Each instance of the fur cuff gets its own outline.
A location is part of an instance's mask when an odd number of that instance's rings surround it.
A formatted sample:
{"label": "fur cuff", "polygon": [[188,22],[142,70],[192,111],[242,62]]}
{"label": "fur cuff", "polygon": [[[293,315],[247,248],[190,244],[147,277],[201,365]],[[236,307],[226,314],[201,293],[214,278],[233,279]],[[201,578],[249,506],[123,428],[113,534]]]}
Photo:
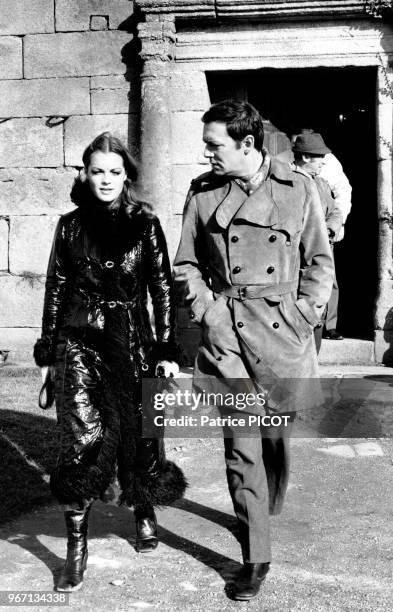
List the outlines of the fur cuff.
{"label": "fur cuff", "polygon": [[169,505],[179,498],[183,496],[188,484],[181,469],[174,463],[170,461],[166,461],[162,466],[159,472],[155,474],[137,473],[134,475],[133,482],[122,494],[121,499],[121,503],[129,506],[144,505],[151,505],[155,507],[160,507]]}
{"label": "fur cuff", "polygon": [[70,465],[61,465],[52,472],[50,480],[50,487],[53,494],[60,503],[67,504],[79,502],[89,501],[93,499],[97,499],[100,495],[110,484],[110,478],[106,476],[97,466],[84,466],[80,464],[74,464]]}
{"label": "fur cuff", "polygon": [[36,341],[33,352],[33,356],[36,364],[40,367],[49,366],[54,364],[53,347],[52,349],[51,343],[48,338],[44,337]]}

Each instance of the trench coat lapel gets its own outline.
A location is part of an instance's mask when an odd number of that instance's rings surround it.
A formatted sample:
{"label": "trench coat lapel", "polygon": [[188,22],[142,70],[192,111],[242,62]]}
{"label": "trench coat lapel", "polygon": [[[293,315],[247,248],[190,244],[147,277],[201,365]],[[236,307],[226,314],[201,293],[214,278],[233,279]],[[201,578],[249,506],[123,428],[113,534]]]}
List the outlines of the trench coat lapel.
{"label": "trench coat lapel", "polygon": [[219,204],[215,213],[217,223],[222,229],[226,229],[229,225],[236,213],[248,198],[247,194],[239,187],[235,181],[232,181],[226,185],[230,186],[224,197],[219,199]]}
{"label": "trench coat lapel", "polygon": [[279,220],[279,210],[277,205],[271,196],[269,186],[270,188],[270,182],[264,181],[257,190],[248,196],[241,207],[237,211],[234,218],[234,221],[245,221],[249,223],[261,226],[273,226],[277,224]]}
{"label": "trench coat lapel", "polygon": [[284,164],[271,162],[270,176],[251,195],[245,198],[244,202],[238,209],[233,219],[234,222],[244,222],[265,227],[270,227],[276,230],[281,230],[290,236],[294,236],[301,228],[301,217],[295,213],[297,202],[297,198],[295,194],[295,188],[288,191],[288,187],[293,187],[293,173],[285,168]]}

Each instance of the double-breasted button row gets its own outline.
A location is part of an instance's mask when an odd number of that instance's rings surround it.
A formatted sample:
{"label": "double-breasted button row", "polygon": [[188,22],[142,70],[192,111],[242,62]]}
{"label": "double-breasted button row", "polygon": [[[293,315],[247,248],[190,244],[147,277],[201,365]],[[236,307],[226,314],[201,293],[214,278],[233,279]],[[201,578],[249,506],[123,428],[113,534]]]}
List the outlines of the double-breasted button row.
{"label": "double-breasted button row", "polygon": [[237,274],[241,271],[241,267],[239,266],[235,266],[232,271],[234,273],[232,274]]}
{"label": "double-breasted button row", "polygon": [[270,235],[268,240],[270,241],[268,242],[272,242],[271,243],[276,241],[277,237],[276,235],[272,234],[273,235]]}
{"label": "double-breasted button row", "polygon": [[237,235],[233,235],[235,236],[232,236],[231,241],[234,243],[238,242],[239,238]]}

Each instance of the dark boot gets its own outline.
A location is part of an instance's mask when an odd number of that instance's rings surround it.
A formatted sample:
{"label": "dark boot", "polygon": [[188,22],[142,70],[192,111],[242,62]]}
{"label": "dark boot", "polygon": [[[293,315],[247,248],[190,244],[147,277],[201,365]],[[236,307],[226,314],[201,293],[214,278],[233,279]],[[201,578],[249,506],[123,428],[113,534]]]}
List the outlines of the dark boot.
{"label": "dark boot", "polygon": [[65,564],[56,587],[56,591],[63,591],[67,592],[79,590],[83,582],[83,575],[86,568],[88,553],[87,544],[88,517],[90,509],[90,505],[83,511],[72,510],[64,512],[68,539],[67,544],[67,556]]}
{"label": "dark boot", "polygon": [[157,523],[155,514],[152,506],[136,506],[134,510],[136,525],[136,550],[141,553],[150,552],[156,549],[158,545],[157,528]]}
{"label": "dark boot", "polygon": [[235,600],[243,601],[247,601],[256,596],[260,589],[261,585],[265,578],[269,570],[270,562],[264,563],[245,563],[232,589],[232,595]]}

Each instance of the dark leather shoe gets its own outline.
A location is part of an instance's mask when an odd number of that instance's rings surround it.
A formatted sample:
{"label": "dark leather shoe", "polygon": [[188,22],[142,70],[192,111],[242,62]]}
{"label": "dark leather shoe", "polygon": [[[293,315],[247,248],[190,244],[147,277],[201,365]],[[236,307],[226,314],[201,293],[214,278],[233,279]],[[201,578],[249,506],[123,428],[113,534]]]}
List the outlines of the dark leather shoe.
{"label": "dark leather shoe", "polygon": [[137,518],[136,521],[136,550],[141,553],[150,552],[156,549],[158,545],[157,528],[157,524],[155,514],[153,517]]}
{"label": "dark leather shoe", "polygon": [[332,329],[328,330],[325,329],[323,332],[323,337],[324,339],[337,340],[343,340],[343,336],[338,333],[336,329]]}
{"label": "dark leather shoe", "polygon": [[245,563],[232,589],[232,595],[235,600],[243,601],[247,601],[256,596],[259,592],[261,585],[264,580],[269,570],[270,562],[264,563]]}

